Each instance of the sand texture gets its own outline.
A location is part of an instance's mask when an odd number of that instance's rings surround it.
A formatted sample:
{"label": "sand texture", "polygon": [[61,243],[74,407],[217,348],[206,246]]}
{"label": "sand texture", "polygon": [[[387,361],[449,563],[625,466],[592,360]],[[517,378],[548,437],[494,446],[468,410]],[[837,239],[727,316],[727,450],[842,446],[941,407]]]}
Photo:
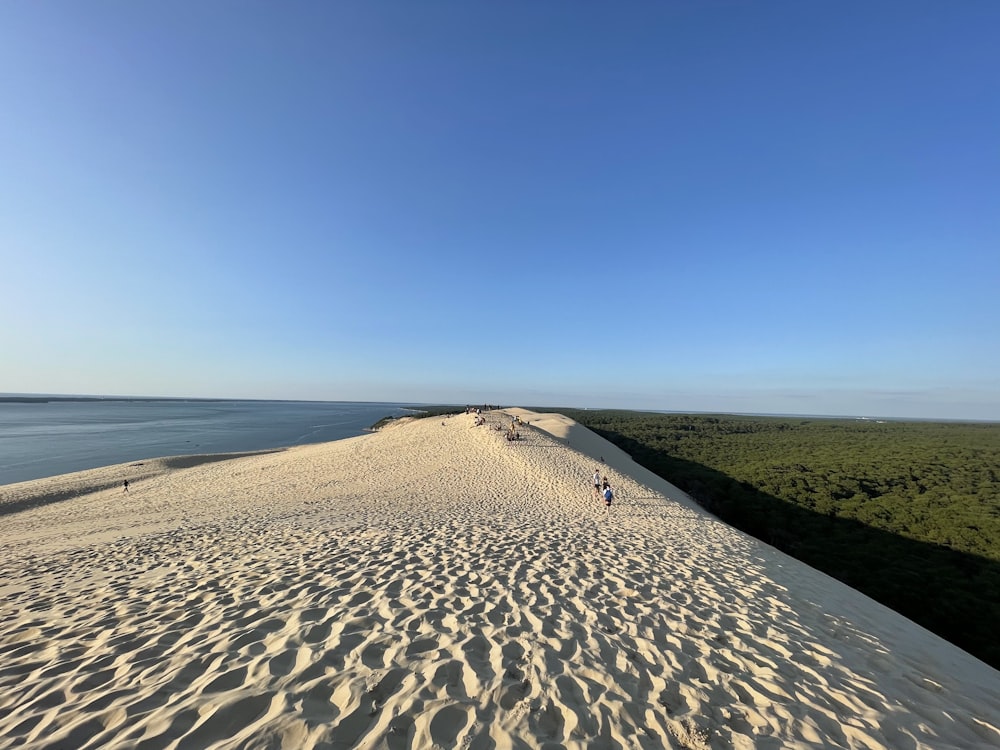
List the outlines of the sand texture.
{"label": "sand texture", "polygon": [[[602,439],[562,416],[513,411],[488,413],[486,426],[474,426],[472,415],[410,421],[358,438],[255,455],[156,460],[0,487],[0,748],[608,748],[1000,748],[1000,673],[855,591],[716,520]],[[609,515],[590,482],[595,467],[608,475],[618,495]],[[523,440],[510,444],[502,431],[516,412],[533,424],[520,428]]]}

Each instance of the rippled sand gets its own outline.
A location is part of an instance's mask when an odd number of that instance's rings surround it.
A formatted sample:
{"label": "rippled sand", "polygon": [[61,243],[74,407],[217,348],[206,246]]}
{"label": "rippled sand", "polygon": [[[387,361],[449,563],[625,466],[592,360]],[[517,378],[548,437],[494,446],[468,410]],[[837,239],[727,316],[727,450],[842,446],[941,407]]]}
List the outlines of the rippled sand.
{"label": "rippled sand", "polygon": [[[473,427],[473,416],[410,421],[364,437],[264,454],[163,459],[0,487],[0,503],[19,510],[0,517],[0,746],[35,748],[789,748],[994,748],[1000,746],[1000,673],[862,595],[717,521],[605,441],[564,417],[513,410],[488,413],[486,426]],[[596,467],[608,475],[618,494],[610,515],[593,494],[591,477]],[[531,421],[516,444],[503,439],[513,413]]]}

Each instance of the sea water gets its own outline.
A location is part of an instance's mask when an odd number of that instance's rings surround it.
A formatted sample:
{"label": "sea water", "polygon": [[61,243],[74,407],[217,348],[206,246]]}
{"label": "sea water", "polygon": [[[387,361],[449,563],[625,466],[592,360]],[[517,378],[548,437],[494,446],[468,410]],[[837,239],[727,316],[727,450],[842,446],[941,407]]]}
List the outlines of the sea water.
{"label": "sea water", "polygon": [[236,401],[100,399],[83,401],[55,400],[26,403],[0,400],[0,485],[144,459],[181,455],[251,451],[330,441],[359,435],[385,416],[399,417],[415,410],[402,403]]}

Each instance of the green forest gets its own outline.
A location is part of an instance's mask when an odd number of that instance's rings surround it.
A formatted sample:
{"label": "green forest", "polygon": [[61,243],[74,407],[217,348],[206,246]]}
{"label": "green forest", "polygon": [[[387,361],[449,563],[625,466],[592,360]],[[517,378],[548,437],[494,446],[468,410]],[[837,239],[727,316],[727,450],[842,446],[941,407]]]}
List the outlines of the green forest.
{"label": "green forest", "polygon": [[641,464],[681,488],[715,516],[859,590],[1000,669],[1000,642],[995,631],[1000,623],[1000,424],[659,414],[637,412],[558,409],[562,413],[618,445]]}

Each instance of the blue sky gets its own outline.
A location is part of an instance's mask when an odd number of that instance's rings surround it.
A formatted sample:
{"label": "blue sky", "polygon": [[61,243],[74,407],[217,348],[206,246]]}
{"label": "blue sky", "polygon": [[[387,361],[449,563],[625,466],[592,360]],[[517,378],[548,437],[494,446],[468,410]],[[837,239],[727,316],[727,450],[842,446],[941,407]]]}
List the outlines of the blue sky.
{"label": "blue sky", "polygon": [[0,14],[0,391],[517,404],[1000,420],[1000,2],[951,2],[463,2],[109,2],[4,2]]}

